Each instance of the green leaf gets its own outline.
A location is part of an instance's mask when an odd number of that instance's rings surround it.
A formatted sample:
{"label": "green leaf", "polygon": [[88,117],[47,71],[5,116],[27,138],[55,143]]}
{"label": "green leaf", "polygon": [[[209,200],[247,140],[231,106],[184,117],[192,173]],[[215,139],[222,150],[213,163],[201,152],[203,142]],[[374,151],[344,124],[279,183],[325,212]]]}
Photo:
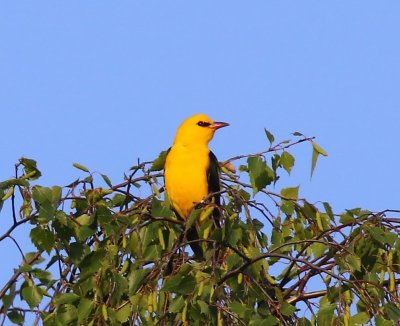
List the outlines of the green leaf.
{"label": "green leaf", "polygon": [[266,187],[267,185],[271,184],[274,178],[274,174],[273,170],[269,167],[267,165],[261,157],[255,156],[257,157],[249,157],[247,161],[249,170],[250,180],[253,190],[253,196],[262,189]]}
{"label": "green leaf", "polygon": [[69,243],[70,242],[70,238],[75,234],[74,230],[75,224],[69,216],[67,217],[66,213],[65,213],[61,211],[56,211],[55,215],[55,219],[52,223],[52,226],[57,236],[58,241],[65,241]]}
{"label": "green leaf", "polygon": [[158,231],[161,225],[161,223],[159,222],[155,222],[150,224],[149,224],[144,231],[143,243],[143,247],[146,248],[151,244],[157,243],[159,242],[158,240],[159,238]]}
{"label": "green leaf", "polygon": [[83,214],[76,218],[76,223],[74,224],[76,235],[79,241],[80,240],[86,240],[86,238],[92,235],[96,232],[96,228],[93,224],[94,220],[94,217],[86,214]]}
{"label": "green leaf", "polygon": [[295,159],[289,152],[285,151],[281,154],[280,160],[283,167],[287,172],[289,174],[290,174],[295,162]]}
{"label": "green leaf", "polygon": [[383,308],[385,312],[391,320],[395,321],[396,322],[400,321],[400,308],[399,308],[393,303],[389,302],[384,305]]}
{"label": "green leaf", "polygon": [[84,258],[84,257],[90,253],[90,249],[87,244],[76,242],[74,242],[70,244],[70,246],[69,257],[74,264],[79,264]]}
{"label": "green leaf", "polygon": [[26,158],[22,158],[18,161],[21,162],[19,163],[23,165],[25,174],[22,177],[23,179],[34,180],[38,179],[41,175],[41,172],[38,170],[36,161],[31,159]]}
{"label": "green leaf", "polygon": [[131,270],[129,274],[128,279],[129,295],[133,295],[139,288],[143,283],[145,279],[145,277],[149,274],[151,270],[149,269],[139,269],[137,270]]}
{"label": "green leaf", "polygon": [[250,200],[251,196],[250,193],[249,193],[243,189],[240,189],[238,195],[239,193],[239,196],[243,198],[244,201],[246,201]]}
{"label": "green leaf", "polygon": [[173,313],[177,313],[181,311],[184,306],[185,301],[183,297],[182,296],[178,296],[174,298],[169,309],[170,312]]}
{"label": "green leaf", "polygon": [[52,197],[51,189],[46,187],[36,186],[35,185],[32,189],[32,198],[40,204],[46,203],[47,202],[51,203]]}
{"label": "green leaf", "polygon": [[132,312],[131,310],[132,308],[130,303],[129,303],[127,304],[126,304],[121,308],[117,310],[116,315],[117,320],[122,323],[126,322],[129,317],[130,315],[131,317]]}
{"label": "green leaf", "polygon": [[370,227],[368,228],[367,228],[372,237],[382,245],[386,245],[387,244],[391,246],[393,246],[397,239],[397,235],[393,233],[386,231],[379,227]]}
{"label": "green leaf", "polygon": [[117,207],[121,206],[126,203],[127,199],[127,197],[126,195],[118,194],[119,193],[115,194],[113,198],[112,199],[112,205],[113,207]]}
{"label": "green leaf", "polygon": [[295,204],[290,200],[286,200],[282,199],[281,205],[280,207],[281,211],[287,215],[287,216],[291,216],[293,213],[295,209]]}
{"label": "green leaf", "polygon": [[186,231],[190,229],[195,223],[195,222],[199,220],[202,212],[202,209],[194,209],[196,210],[192,210],[192,211],[187,221],[186,220],[185,229]]}
{"label": "green leaf", "polygon": [[24,316],[21,314],[16,310],[11,310],[11,311],[7,313],[7,317],[9,318],[12,323],[17,324],[18,324],[22,325],[24,321]]}
{"label": "green leaf", "polygon": [[315,142],[313,140],[312,145],[314,150],[320,154],[324,156],[328,156],[327,152],[323,149]]}
{"label": "green leaf", "polygon": [[233,301],[230,306],[230,309],[241,318],[248,318],[252,311],[246,305],[242,303],[237,301]]}
{"label": "green leaf", "polygon": [[55,238],[52,232],[39,226],[37,227],[32,229],[30,233],[30,237],[32,241],[32,242],[39,250],[43,250],[49,252],[50,252],[53,247],[55,243]]}
{"label": "green leaf", "polygon": [[39,305],[43,297],[42,292],[37,286],[27,286],[22,289],[21,294],[22,298],[26,301],[31,309]]}
{"label": "green leaf", "polygon": [[1,182],[0,183],[0,189],[7,189],[13,186],[18,186],[27,187],[29,186],[29,182],[23,179],[11,179]]}
{"label": "green leaf", "polygon": [[240,166],[239,164],[238,170],[242,172],[249,172],[249,170],[247,166],[248,165],[245,165],[241,164]]}
{"label": "green leaf", "polygon": [[86,275],[80,275],[82,276],[78,282],[74,285],[74,292],[77,293],[83,297],[84,296],[89,292],[91,293],[96,286],[97,288],[97,283],[98,281],[95,274],[93,274],[86,277]]}
{"label": "green leaf", "polygon": [[2,307],[3,311],[7,311],[11,305],[14,301],[16,296],[16,292],[15,290],[16,286],[15,283],[13,283],[10,288],[8,292],[8,294],[5,294],[2,299]]}
{"label": "green leaf", "polygon": [[31,271],[31,275],[40,280],[40,282],[41,282],[47,285],[48,284],[49,284],[53,281],[52,278],[52,274],[49,272],[48,271],[37,268],[36,268]]}
{"label": "green leaf", "polygon": [[238,265],[242,264],[242,258],[237,254],[235,253],[229,256],[228,257],[226,261],[227,263],[228,269],[233,269],[233,268],[238,266]]}
{"label": "green leaf", "polygon": [[39,206],[39,216],[38,218],[39,222],[44,224],[54,219],[55,211],[57,206],[58,206],[61,199],[62,190],[60,186],[55,186],[51,188],[48,187],[34,186],[32,190],[32,197]]}
{"label": "green leaf", "polygon": [[78,169],[83,171],[89,173],[89,169],[86,167],[78,163],[73,163],[73,166]]}
{"label": "green leaf", "polygon": [[162,288],[163,291],[184,294],[188,294],[193,292],[196,287],[196,279],[191,275],[186,275],[178,274],[166,279],[166,280]]}
{"label": "green leaf", "polygon": [[275,139],[273,135],[265,128],[264,129],[265,133],[271,145],[272,145]]}
{"label": "green leaf", "polygon": [[378,257],[377,256],[379,247],[372,241],[368,238],[361,238],[356,244],[355,249],[354,247],[355,253],[356,255],[361,258],[363,269],[367,270],[371,270],[376,263]]}
{"label": "green leaf", "polygon": [[292,305],[287,302],[284,302],[281,306],[281,313],[285,316],[290,316],[296,311],[296,307]]}
{"label": "green leaf", "polygon": [[165,151],[160,152],[159,156],[153,162],[152,166],[150,167],[150,171],[159,171],[164,169],[165,162],[168,151],[167,150]]}
{"label": "green leaf", "polygon": [[272,244],[277,246],[281,244],[282,242],[282,232],[280,230],[274,229],[273,228],[271,238],[271,242]]}
{"label": "green leaf", "polygon": [[153,260],[158,259],[160,258],[162,249],[161,250],[161,245],[157,244],[153,244],[146,247],[146,248],[143,255],[147,260]]}
{"label": "green leaf", "polygon": [[375,319],[376,325],[374,326],[396,326],[395,321],[389,320],[384,319],[382,316],[376,316]]}
{"label": "green leaf", "polygon": [[360,312],[350,318],[350,325],[362,325],[367,324],[370,320],[371,318],[368,313],[364,312]]}
{"label": "green leaf", "polygon": [[210,309],[209,304],[208,304],[205,302],[201,300],[198,300],[197,303],[199,305],[201,313],[205,315],[205,316],[209,316],[210,312]]}
{"label": "green leaf", "polygon": [[112,213],[108,207],[103,204],[97,204],[96,207],[95,217],[96,217],[99,224],[99,225],[104,226],[109,226],[113,218]]}
{"label": "green leaf", "polygon": [[266,317],[258,315],[259,314],[254,314],[251,319],[249,323],[249,326],[273,326],[278,325],[280,324],[277,318],[271,315],[266,316]]}
{"label": "green leaf", "polygon": [[90,175],[85,178],[83,180],[84,183],[89,183],[93,182],[93,178],[92,175]]}
{"label": "green leaf", "polygon": [[311,322],[306,318],[304,317],[300,318],[299,318],[297,322],[297,326],[312,326]]}
{"label": "green leaf", "polygon": [[231,246],[235,246],[241,241],[243,236],[243,232],[242,228],[238,227],[234,227],[228,235],[228,242]]}
{"label": "green leaf", "polygon": [[295,187],[291,187],[285,188],[281,190],[281,196],[282,196],[287,199],[292,199],[296,200],[298,198],[299,186]]}
{"label": "green leaf", "polygon": [[334,313],[335,308],[336,310],[337,304],[335,303],[330,303],[327,297],[323,297],[320,301],[320,308],[318,312],[317,319],[318,325],[330,325],[332,324],[332,320]]}
{"label": "green leaf", "polygon": [[77,294],[70,292],[71,293],[67,293],[55,296],[53,299],[53,301],[55,305],[59,305],[63,304],[70,303],[74,302],[80,298]]}
{"label": "green leaf", "polygon": [[313,150],[312,157],[311,174],[312,177],[319,155],[327,156],[328,155],[326,151],[321,148],[318,144],[312,141]]}
{"label": "green leaf", "polygon": [[107,175],[101,174],[102,177],[106,184],[107,184],[111,189],[112,185],[111,181]]}
{"label": "green leaf", "polygon": [[348,254],[350,255],[346,255],[345,260],[348,264],[350,267],[352,271],[361,271],[361,261],[360,257],[357,256],[352,254]]}
{"label": "green leaf", "polygon": [[62,188],[59,186],[55,186],[51,187],[51,201],[55,208],[56,207],[57,207],[61,200],[62,192]]}
{"label": "green leaf", "polygon": [[69,325],[69,324],[77,319],[77,309],[74,305],[68,304],[64,304],[59,307],[57,311],[56,319],[59,324],[64,325]]}
{"label": "green leaf", "polygon": [[78,313],[77,311],[78,317],[78,324],[87,324],[83,322],[85,322],[90,314],[94,306],[94,305],[93,301],[85,298],[81,298],[79,302],[78,309]]}
{"label": "green leaf", "polygon": [[151,211],[153,216],[156,217],[165,217],[169,218],[173,216],[173,212],[170,208],[165,202],[161,201],[154,197],[151,203]]}
{"label": "green leaf", "polygon": [[333,222],[334,219],[334,214],[332,209],[329,203],[327,202],[323,202],[323,204],[325,211]]}
{"label": "green leaf", "polygon": [[79,266],[81,269],[81,273],[84,274],[90,274],[96,272],[101,266],[106,255],[106,251],[104,249],[100,249],[98,250],[93,252],[86,256]]}
{"label": "green leaf", "polygon": [[[3,207],[4,201],[0,199],[0,213]],[[4,192],[1,188],[0,190],[0,197],[1,199],[4,195]]]}
{"label": "green leaf", "polygon": [[311,172],[311,176],[313,175],[314,169],[315,169],[319,154],[318,152],[313,149],[312,155]]}
{"label": "green leaf", "polygon": [[1,191],[0,196],[0,202],[6,201],[9,198],[14,194],[14,186],[10,186],[5,194],[3,193],[5,192]]}
{"label": "green leaf", "polygon": [[356,220],[355,219],[352,215],[347,212],[340,215],[340,223],[345,224],[352,223]]}
{"label": "green leaf", "polygon": [[318,242],[315,242],[310,246],[313,254],[314,258],[318,258],[321,257],[324,252],[329,248],[327,244],[322,243]]}

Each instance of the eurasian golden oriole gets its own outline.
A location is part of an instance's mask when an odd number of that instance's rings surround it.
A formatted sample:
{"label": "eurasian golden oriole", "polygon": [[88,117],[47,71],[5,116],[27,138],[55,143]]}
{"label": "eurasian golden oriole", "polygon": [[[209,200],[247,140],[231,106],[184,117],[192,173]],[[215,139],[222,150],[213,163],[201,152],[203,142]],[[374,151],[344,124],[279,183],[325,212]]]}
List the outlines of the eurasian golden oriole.
{"label": "eurasian golden oriole", "polygon": [[[172,147],[168,151],[165,164],[164,176],[166,191],[170,200],[173,209],[178,217],[186,221],[189,217],[195,205],[199,203],[209,195],[220,191],[219,166],[217,158],[208,147],[208,145],[217,129],[230,125],[224,122],[216,122],[211,119],[205,114],[197,114],[188,118],[178,127]],[[194,226],[188,230],[187,236],[194,253],[197,258],[203,258],[203,252],[198,242],[198,237],[196,228]],[[213,215],[216,225],[219,225],[219,213],[218,209],[214,209]],[[216,206],[220,206],[220,197],[218,193],[213,196],[213,201]]]}

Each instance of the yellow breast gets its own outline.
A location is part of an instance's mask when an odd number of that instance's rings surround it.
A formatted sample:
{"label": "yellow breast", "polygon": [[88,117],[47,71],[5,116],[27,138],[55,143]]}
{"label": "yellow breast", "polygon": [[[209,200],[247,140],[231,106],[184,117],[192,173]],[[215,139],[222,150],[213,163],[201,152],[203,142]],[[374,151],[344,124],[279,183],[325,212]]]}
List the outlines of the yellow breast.
{"label": "yellow breast", "polygon": [[209,149],[205,146],[189,147],[177,144],[175,144],[171,149],[166,159],[165,170],[165,184],[168,195],[175,210],[182,218],[187,219],[195,203],[198,203],[208,195],[208,189],[207,172],[209,165]]}

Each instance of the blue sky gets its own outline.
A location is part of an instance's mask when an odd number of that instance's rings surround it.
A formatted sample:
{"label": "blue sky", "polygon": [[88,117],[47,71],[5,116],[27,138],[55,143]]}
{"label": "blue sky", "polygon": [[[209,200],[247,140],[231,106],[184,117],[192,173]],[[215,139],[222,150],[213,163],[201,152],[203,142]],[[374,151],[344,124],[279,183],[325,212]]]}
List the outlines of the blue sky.
{"label": "blue sky", "polygon": [[[220,161],[239,154],[261,151],[269,145],[262,129],[267,128],[279,139],[287,139],[294,130],[317,138],[317,142],[328,151],[329,157],[321,159],[310,182],[311,147],[303,146],[295,150],[297,162],[290,184],[300,186],[301,195],[313,201],[330,201],[335,211],[361,206],[373,210],[399,208],[398,165],[400,154],[398,133],[400,117],[400,45],[398,41],[400,28],[400,1],[350,1],[201,1],[116,1],[9,1],[0,3],[0,92],[1,132],[0,181],[12,177],[14,163],[22,156],[36,159],[44,177],[38,183],[45,185],[64,185],[83,175],[71,165],[78,162],[109,176],[113,182],[121,181],[123,173],[138,160],[152,160],[162,150],[170,147],[177,125],[188,116],[202,111],[215,119],[230,122],[231,126],[219,131],[211,145]],[[1,231],[12,222],[8,212],[0,212]],[[10,244],[2,242],[0,246],[1,255],[12,255],[5,252]],[[5,280],[12,266],[7,271],[2,268],[0,280]],[[29,235],[17,234],[21,240]]]}

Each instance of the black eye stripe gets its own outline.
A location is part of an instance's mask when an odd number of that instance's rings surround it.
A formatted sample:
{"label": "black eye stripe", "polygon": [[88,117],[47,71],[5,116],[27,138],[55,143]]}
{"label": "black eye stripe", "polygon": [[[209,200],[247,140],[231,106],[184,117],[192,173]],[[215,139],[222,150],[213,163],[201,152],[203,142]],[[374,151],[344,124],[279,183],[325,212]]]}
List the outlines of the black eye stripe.
{"label": "black eye stripe", "polygon": [[210,126],[210,123],[209,122],[199,121],[197,124],[197,125],[202,127],[206,127]]}

